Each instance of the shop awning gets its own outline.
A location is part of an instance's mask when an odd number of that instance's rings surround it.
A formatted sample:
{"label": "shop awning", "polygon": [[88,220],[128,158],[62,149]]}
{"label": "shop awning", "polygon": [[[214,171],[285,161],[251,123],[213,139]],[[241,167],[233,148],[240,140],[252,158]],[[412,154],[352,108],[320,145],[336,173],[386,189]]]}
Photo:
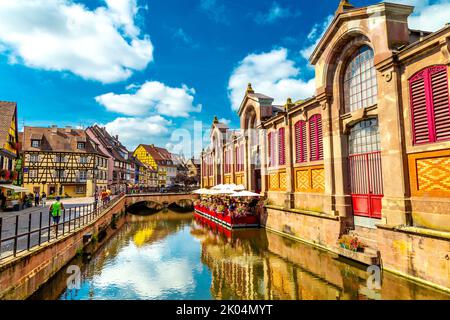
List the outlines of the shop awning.
{"label": "shop awning", "polygon": [[28,192],[28,189],[22,188],[24,187],[17,186],[10,184],[0,184],[0,188],[3,188],[13,190],[13,191],[18,193],[21,192]]}

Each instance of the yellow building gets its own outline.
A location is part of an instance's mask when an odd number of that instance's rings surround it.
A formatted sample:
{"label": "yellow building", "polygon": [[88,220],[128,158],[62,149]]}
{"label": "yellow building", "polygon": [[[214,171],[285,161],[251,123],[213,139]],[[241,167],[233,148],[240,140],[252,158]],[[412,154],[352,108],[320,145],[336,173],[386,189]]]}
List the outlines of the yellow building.
{"label": "yellow building", "polygon": [[16,179],[15,162],[18,156],[17,148],[18,144],[17,117],[17,106],[15,102],[10,102],[0,101],[0,182],[5,184],[9,183],[10,184]]}
{"label": "yellow building", "polygon": [[23,174],[24,187],[31,192],[46,192],[49,197],[59,195],[63,196],[78,197],[92,196],[98,190],[107,187],[107,156],[100,151],[98,146],[86,134],[84,130],[52,126],[51,128],[28,127],[24,128],[22,153],[24,162]]}
{"label": "yellow building", "polygon": [[137,159],[145,164],[150,165],[153,169],[157,170],[158,176],[158,187],[165,187],[171,184],[170,177],[173,176],[173,172],[176,171],[176,167],[173,163],[171,155],[166,149],[154,146],[153,144],[151,145],[140,144],[136,149],[133,154]]}

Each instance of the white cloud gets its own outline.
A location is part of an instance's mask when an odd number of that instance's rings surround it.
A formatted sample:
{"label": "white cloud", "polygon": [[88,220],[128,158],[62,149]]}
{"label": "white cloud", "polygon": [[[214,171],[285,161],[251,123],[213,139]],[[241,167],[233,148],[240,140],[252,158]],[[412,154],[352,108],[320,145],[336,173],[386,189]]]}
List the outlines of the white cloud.
{"label": "white cloud", "polygon": [[331,23],[334,17],[333,15],[329,15],[321,22],[314,25],[311,30],[308,34],[307,37],[309,45],[301,50],[300,51],[301,56],[307,60],[309,60],[309,58],[322,37]]}
{"label": "white cloud", "polygon": [[121,142],[131,150],[144,141],[154,140],[156,138],[162,138],[169,133],[169,128],[172,124],[172,122],[158,115],[146,117],[145,118],[127,117],[119,117],[103,126],[113,135],[118,135]]}
{"label": "white cloud", "polygon": [[9,55],[10,60],[22,63],[29,67],[55,71],[69,71],[85,79],[95,80],[105,83],[109,83],[127,79],[135,70],[143,70],[153,59],[153,46],[148,35],[140,36],[140,29],[133,23],[138,10],[136,0],[105,0],[105,6],[100,6],[94,10],[90,10],[81,4],[76,4],[69,0],[52,0],[40,1],[16,0],[16,1],[0,1],[0,46],[3,52]]}
{"label": "white cloud", "polygon": [[230,119],[222,118],[221,119],[220,117],[219,122],[222,123],[226,125],[230,125],[231,121]]}
{"label": "white cloud", "polygon": [[417,29],[427,31],[436,31],[444,27],[446,23],[450,23],[450,0],[443,0],[435,2],[431,2],[427,0],[390,0],[390,2],[400,3],[415,6],[415,9],[413,13],[409,18],[408,22],[409,28],[413,29]]}
{"label": "white cloud", "polygon": [[252,83],[253,89],[258,92],[271,96],[275,99],[274,104],[284,104],[287,98],[298,99],[309,97],[313,95],[315,87],[314,78],[306,81],[299,78],[300,69],[295,66],[294,61],[287,59],[288,52],[286,48],[279,49],[275,49],[269,52],[258,54],[251,54],[244,58],[234,70],[229,80],[228,87],[228,92],[232,105],[232,110],[237,110],[243,98],[247,83]]}
{"label": "white cloud", "polygon": [[200,112],[202,105],[193,105],[195,90],[184,85],[180,88],[175,88],[169,87],[162,83],[157,81],[149,81],[140,86],[134,85],[126,87],[129,89],[136,89],[133,93],[116,94],[111,92],[98,96],[95,98],[98,103],[104,106],[107,110],[127,115],[136,116],[148,114],[151,111],[162,115],[166,115],[172,117],[188,117],[190,112]]}
{"label": "white cloud", "polygon": [[200,3],[200,9],[204,11],[210,18],[219,23],[229,24],[229,22],[226,16],[226,9],[225,5],[220,1],[222,0],[201,0]]}
{"label": "white cloud", "polygon": [[300,12],[296,11],[292,11],[291,9],[286,7],[282,7],[281,5],[276,2],[272,2],[272,6],[270,8],[266,13],[260,12],[255,15],[255,21],[259,24],[269,24],[273,23],[278,20],[292,17],[296,17],[300,15]]}

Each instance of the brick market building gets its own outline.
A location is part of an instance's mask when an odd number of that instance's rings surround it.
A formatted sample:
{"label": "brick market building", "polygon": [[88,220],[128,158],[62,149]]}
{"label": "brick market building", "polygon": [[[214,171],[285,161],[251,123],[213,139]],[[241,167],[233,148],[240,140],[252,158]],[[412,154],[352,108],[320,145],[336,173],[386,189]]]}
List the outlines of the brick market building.
{"label": "brick market building", "polygon": [[224,183],[242,184],[249,190],[262,193],[266,198],[266,208],[261,224],[267,228],[346,256],[336,242],[344,233],[356,236],[368,246],[365,253],[352,254],[351,258],[367,263],[380,259],[384,269],[443,288],[450,288],[450,111],[449,99],[450,25],[445,26],[433,33],[409,29],[407,20],[414,7],[399,4],[383,3],[357,8],[342,0],[333,20],[310,57],[310,62],[315,68],[315,96],[294,102],[287,98],[284,106],[274,105],[269,93],[258,93],[249,85],[239,109],[240,130],[233,131],[215,118],[210,131],[211,145],[201,153],[201,182],[203,188]]}

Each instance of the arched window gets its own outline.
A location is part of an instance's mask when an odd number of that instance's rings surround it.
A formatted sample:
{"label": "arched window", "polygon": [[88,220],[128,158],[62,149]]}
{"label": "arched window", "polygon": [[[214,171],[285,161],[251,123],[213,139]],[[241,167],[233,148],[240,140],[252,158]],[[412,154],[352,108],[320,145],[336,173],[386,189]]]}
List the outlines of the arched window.
{"label": "arched window", "polygon": [[306,121],[300,120],[294,125],[295,129],[295,145],[296,159],[296,163],[300,163],[305,162],[307,161],[307,157],[306,153],[307,153]]}
{"label": "arched window", "polygon": [[344,93],[345,111],[346,113],[354,111],[358,109],[371,106],[377,103],[377,87],[376,72],[373,60],[374,54],[372,49],[368,46],[364,45],[357,50],[351,57],[345,70],[344,81]]}
{"label": "arched window", "polygon": [[285,128],[280,128],[278,131],[278,164],[281,165],[285,165]]}
{"label": "arched window", "polygon": [[410,84],[411,113],[412,117],[413,139],[413,143],[417,144],[447,140],[450,140],[450,110],[448,85],[447,66],[443,65],[439,65],[427,68],[417,73],[409,80]]}
{"label": "arched window", "polygon": [[323,144],[322,127],[321,114],[314,114],[309,120],[310,154],[310,161],[323,160]]}
{"label": "arched window", "polygon": [[380,137],[378,123],[378,118],[371,118],[366,120],[361,121],[356,124],[350,129],[349,140],[349,153],[350,155],[370,153],[375,152],[380,150]]}

